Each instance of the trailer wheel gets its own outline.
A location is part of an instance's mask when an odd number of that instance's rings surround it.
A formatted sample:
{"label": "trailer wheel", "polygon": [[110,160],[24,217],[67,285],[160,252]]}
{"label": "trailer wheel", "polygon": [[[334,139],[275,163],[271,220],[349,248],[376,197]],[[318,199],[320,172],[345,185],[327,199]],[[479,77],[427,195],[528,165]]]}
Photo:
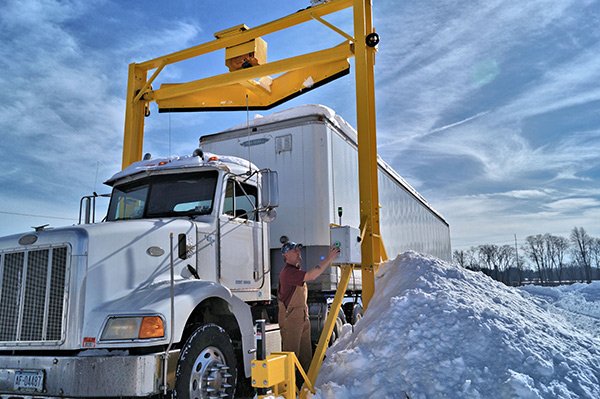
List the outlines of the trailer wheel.
{"label": "trailer wheel", "polygon": [[176,372],[176,379],[174,393],[174,397],[185,399],[234,398],[237,371],[236,366],[236,360],[231,340],[225,330],[214,324],[206,324],[197,328],[188,339],[182,349]]}
{"label": "trailer wheel", "polygon": [[351,322],[353,325],[357,323],[363,316],[363,309],[361,304],[358,303],[354,305],[352,313],[352,320]]}
{"label": "trailer wheel", "polygon": [[343,326],[346,322],[345,314],[344,313],[342,308],[339,309],[338,315],[335,321],[334,327],[332,333],[328,346],[332,346],[335,341],[340,337]]}

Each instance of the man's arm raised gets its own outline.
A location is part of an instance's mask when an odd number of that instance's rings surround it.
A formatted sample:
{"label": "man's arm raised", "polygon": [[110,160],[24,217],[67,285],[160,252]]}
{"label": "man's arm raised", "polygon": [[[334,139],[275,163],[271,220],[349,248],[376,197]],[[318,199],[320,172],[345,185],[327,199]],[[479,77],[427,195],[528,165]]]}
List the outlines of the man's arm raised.
{"label": "man's arm raised", "polygon": [[340,249],[336,247],[331,247],[328,256],[315,267],[312,269],[306,272],[304,279],[305,282],[314,280],[324,272],[332,263],[339,255]]}

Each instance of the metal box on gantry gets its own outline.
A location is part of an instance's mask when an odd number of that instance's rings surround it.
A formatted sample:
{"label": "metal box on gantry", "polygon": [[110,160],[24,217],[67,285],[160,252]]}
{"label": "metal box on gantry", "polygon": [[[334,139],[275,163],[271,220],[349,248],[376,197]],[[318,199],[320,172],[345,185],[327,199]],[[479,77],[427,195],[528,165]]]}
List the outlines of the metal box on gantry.
{"label": "metal box on gantry", "polygon": [[333,226],[330,230],[331,245],[340,248],[340,254],[336,260],[334,260],[333,264],[361,264],[361,246],[360,229],[348,226]]}

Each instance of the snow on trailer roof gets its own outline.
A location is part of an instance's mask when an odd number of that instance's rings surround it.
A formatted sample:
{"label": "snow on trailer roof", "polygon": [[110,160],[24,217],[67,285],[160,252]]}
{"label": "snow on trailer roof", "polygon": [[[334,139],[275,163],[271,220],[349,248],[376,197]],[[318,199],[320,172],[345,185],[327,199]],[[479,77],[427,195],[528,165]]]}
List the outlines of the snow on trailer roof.
{"label": "snow on trailer roof", "polygon": [[355,129],[332,109],[324,105],[318,104],[307,104],[276,112],[265,116],[258,114],[247,125],[246,123],[237,125],[223,131],[224,132],[238,130],[250,127],[256,127],[268,124],[311,116],[317,115],[325,117],[331,123],[338,128],[346,133],[356,141],[357,134]]}
{"label": "snow on trailer roof", "polygon": [[[262,126],[295,119],[299,119],[311,116],[322,116],[332,125],[352,140],[356,146],[358,139],[357,131],[346,121],[331,108],[320,104],[307,104],[281,111],[265,116],[258,114],[246,124],[239,124],[215,134],[214,135],[233,131]],[[398,181],[402,186],[444,221],[445,219],[438,211],[434,209],[428,201],[397,172],[377,154],[377,160],[380,167]],[[211,134],[206,136],[212,136]]]}
{"label": "snow on trailer roof", "polygon": [[123,170],[117,173],[104,183],[112,186],[117,181],[127,177],[143,174],[147,175],[155,172],[171,170],[192,169],[197,169],[207,167],[215,167],[224,169],[236,174],[240,174],[249,170],[258,170],[257,166],[249,161],[238,157],[220,155],[207,152],[204,152],[202,157],[194,155],[184,156],[175,156],[145,160],[135,162]]}

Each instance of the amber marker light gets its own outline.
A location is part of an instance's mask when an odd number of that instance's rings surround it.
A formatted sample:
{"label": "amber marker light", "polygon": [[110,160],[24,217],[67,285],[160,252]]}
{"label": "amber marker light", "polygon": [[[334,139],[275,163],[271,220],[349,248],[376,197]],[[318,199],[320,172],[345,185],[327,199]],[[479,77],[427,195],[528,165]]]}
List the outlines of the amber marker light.
{"label": "amber marker light", "polygon": [[157,338],[161,338],[165,336],[164,330],[164,326],[162,318],[158,316],[147,316],[143,317],[139,332],[139,339]]}

